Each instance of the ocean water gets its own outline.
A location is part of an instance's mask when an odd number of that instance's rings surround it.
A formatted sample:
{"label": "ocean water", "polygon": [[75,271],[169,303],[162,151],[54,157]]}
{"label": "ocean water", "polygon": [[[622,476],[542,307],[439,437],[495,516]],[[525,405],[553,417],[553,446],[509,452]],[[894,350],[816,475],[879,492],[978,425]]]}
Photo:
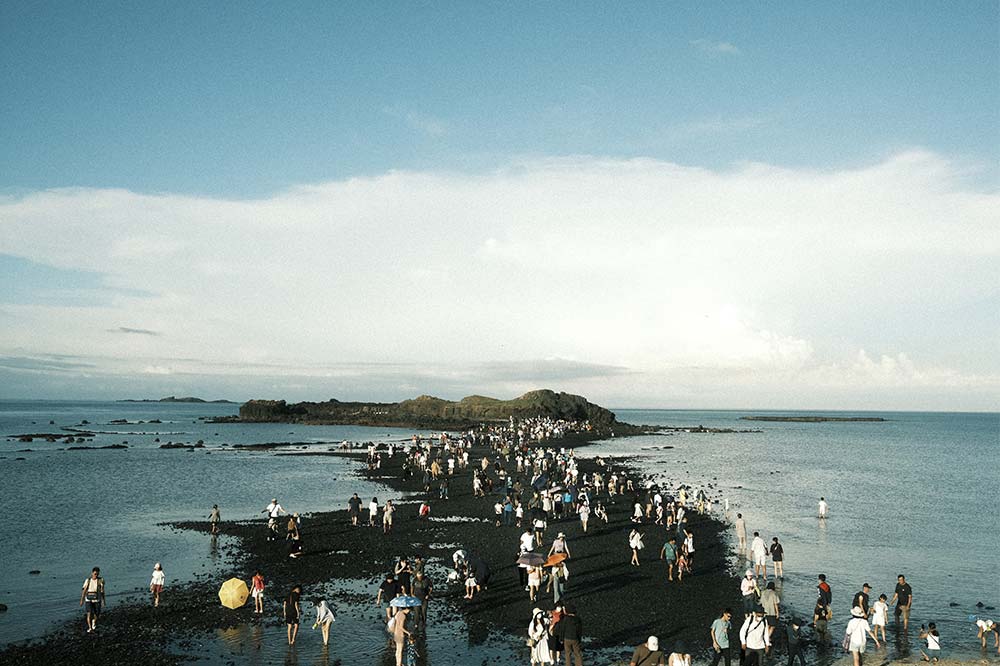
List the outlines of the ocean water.
{"label": "ocean water", "polygon": [[[780,587],[785,605],[804,616],[812,611],[817,573],[826,573],[834,591],[834,634],[846,623],[851,598],[865,581],[891,596],[897,572],[905,573],[915,590],[909,639],[891,641],[883,656],[911,656],[917,647],[916,626],[936,620],[952,656],[979,657],[971,615],[992,613],[975,607],[977,601],[1000,608],[1000,588],[993,565],[1000,539],[1000,521],[995,506],[1000,486],[1000,416],[993,414],[879,413],[885,423],[773,423],[740,421],[743,411],[618,410],[619,419],[632,423],[760,429],[761,433],[733,434],[684,433],[607,440],[586,453],[633,457],[665,481],[712,484],[763,538],[780,537],[786,552],[785,578]],[[153,562],[164,562],[168,584],[206,573],[227,573],[226,540],[167,530],[162,521],[205,519],[213,503],[219,503],[225,519],[253,519],[273,495],[290,511],[310,512],[342,508],[351,493],[391,498],[391,491],[355,476],[356,462],[340,457],[288,457],[269,452],[228,451],[222,444],[300,441],[325,450],[331,442],[404,440],[414,430],[275,424],[208,424],[199,418],[235,414],[237,405],[92,402],[0,401],[0,435],[59,431],[87,419],[100,433],[90,446],[129,442],[126,450],[66,451],[63,443],[0,441],[0,474],[10,533],[0,543],[0,601],[11,609],[0,615],[0,644],[37,637],[59,622],[78,617],[79,587],[92,566],[100,565],[108,580],[111,608],[119,596],[146,589]],[[384,663],[387,657],[373,609],[371,617],[343,618],[336,649],[325,655],[311,636],[291,654],[283,644],[283,627],[254,627],[198,638],[187,650],[212,663]],[[423,647],[425,664],[517,663],[523,655],[522,643],[453,621]],[[159,450],[160,442],[192,442],[204,439],[206,450]],[[830,518],[819,522],[816,507],[821,494],[831,503]],[[810,655],[814,664],[830,661]],[[109,424],[127,418],[129,425]]]}

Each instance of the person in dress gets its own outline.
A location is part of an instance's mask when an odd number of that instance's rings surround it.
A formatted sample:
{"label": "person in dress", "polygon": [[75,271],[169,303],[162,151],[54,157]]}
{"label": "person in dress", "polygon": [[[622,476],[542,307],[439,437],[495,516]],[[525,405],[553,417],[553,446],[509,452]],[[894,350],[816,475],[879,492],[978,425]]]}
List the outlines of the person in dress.
{"label": "person in dress", "polygon": [[154,565],[150,583],[150,589],[153,599],[154,607],[158,607],[165,580],[165,575],[159,562]]}
{"label": "person in dress", "polygon": [[532,619],[528,627],[528,643],[531,648],[530,657],[532,666],[540,666],[553,663],[553,658],[549,648],[549,622],[547,614],[539,608],[534,608],[532,612]]}
{"label": "person in dress", "polygon": [[886,642],[886,636],[885,629],[887,622],[888,611],[887,594],[881,594],[876,602],[872,605],[871,618],[871,622],[874,634],[877,638],[881,630],[882,637],[882,641]]}
{"label": "person in dress", "polygon": [[880,645],[878,640],[872,632],[863,610],[859,607],[855,606],[852,610],[852,617],[847,626],[845,633],[845,643],[846,647],[852,654],[854,666],[861,666],[862,662],[862,655],[864,654],[868,635],[875,641],[876,648]]}
{"label": "person in dress", "polygon": [[639,565],[639,551],[643,548],[642,535],[637,530],[633,529],[630,533],[629,538],[629,545],[632,554],[631,559],[631,565],[638,567]]}

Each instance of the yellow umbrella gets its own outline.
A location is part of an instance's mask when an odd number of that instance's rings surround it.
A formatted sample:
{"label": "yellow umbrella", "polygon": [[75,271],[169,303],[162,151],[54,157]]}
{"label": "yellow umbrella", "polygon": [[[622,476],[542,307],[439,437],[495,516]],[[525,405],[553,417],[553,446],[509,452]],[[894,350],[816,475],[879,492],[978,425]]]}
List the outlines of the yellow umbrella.
{"label": "yellow umbrella", "polygon": [[235,609],[243,606],[249,596],[249,591],[246,583],[241,579],[233,578],[226,581],[220,589],[218,595],[222,604],[231,609]]}

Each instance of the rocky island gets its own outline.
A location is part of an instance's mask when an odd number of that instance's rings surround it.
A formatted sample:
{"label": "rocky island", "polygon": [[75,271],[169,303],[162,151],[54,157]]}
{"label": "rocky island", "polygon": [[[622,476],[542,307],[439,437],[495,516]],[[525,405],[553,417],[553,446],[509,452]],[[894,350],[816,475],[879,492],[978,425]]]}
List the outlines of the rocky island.
{"label": "rocky island", "polygon": [[637,434],[646,430],[618,421],[614,413],[577,395],[543,389],[532,391],[509,401],[476,395],[453,401],[425,395],[396,403],[344,402],[334,399],[323,402],[303,402],[290,404],[283,400],[251,400],[240,406],[239,416],[215,418],[212,422],[251,422],[295,423],[315,425],[353,425],[434,429],[464,428],[476,424],[539,416],[588,422],[595,435],[621,434]]}
{"label": "rocky island", "polygon": [[797,416],[776,416],[744,416],[739,418],[742,420],[772,422],[800,422],[807,423],[830,422],[886,422],[887,419],[879,417],[843,417],[821,416],[811,416],[807,415]]}

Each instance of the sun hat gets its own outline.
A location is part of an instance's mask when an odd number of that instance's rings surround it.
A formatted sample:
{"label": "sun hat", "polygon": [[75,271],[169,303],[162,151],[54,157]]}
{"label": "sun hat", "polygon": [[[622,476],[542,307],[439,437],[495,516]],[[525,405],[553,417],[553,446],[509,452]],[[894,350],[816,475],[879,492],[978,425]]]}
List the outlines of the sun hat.
{"label": "sun hat", "polygon": [[851,611],[852,616],[857,617],[865,617],[865,614],[862,608],[856,605]]}
{"label": "sun hat", "polygon": [[750,577],[751,577],[754,575],[752,570],[748,569],[745,573],[745,576]]}
{"label": "sun hat", "polygon": [[560,531],[557,535],[557,538],[565,538],[565,533],[561,532]]}
{"label": "sun hat", "polygon": [[543,612],[540,608],[535,607],[532,611],[532,615],[533,617]]}

